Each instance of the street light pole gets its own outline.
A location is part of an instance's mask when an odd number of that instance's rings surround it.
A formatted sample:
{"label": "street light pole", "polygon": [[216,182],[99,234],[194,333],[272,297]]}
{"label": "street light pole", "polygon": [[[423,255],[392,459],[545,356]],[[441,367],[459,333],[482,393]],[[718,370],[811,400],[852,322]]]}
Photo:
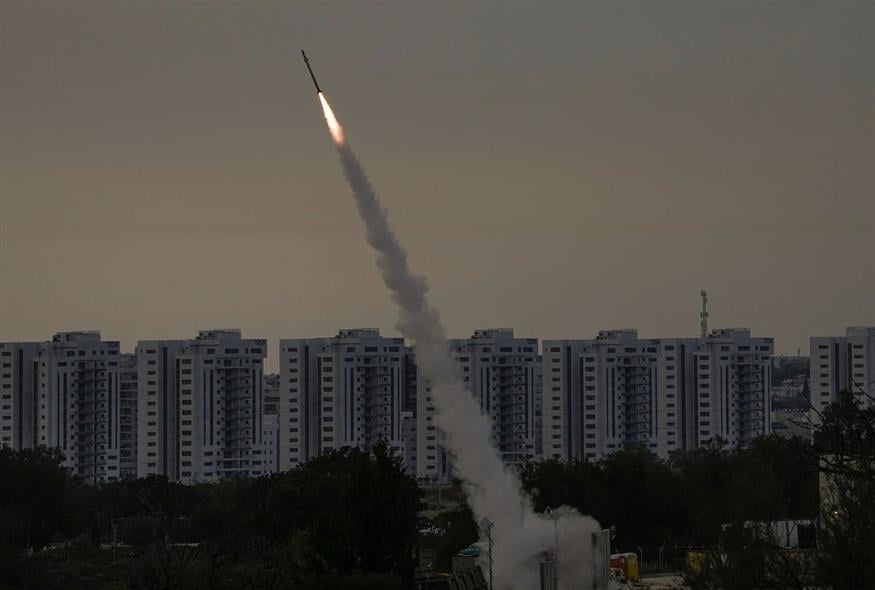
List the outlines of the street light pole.
{"label": "street light pole", "polygon": [[492,531],[494,524],[485,516],[479,523],[480,528],[485,531],[487,537],[488,547],[488,564],[489,586],[489,590],[493,590],[493,542]]}
{"label": "street light pole", "polygon": [[544,513],[548,518],[552,520],[554,524],[554,544],[552,561],[553,559],[553,577],[554,575],[553,585],[558,589],[558,545],[559,541],[558,526],[559,515],[549,506],[545,509]]}

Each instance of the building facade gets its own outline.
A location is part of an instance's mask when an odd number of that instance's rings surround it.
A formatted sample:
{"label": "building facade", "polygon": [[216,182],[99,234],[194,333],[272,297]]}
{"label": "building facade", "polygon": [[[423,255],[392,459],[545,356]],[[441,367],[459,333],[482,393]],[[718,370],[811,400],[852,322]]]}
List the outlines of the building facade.
{"label": "building facade", "polygon": [[32,448],[38,445],[36,435],[39,430],[37,423],[37,396],[36,391],[39,381],[39,364],[37,360],[40,346],[39,342],[0,342],[0,445],[17,450]]}
{"label": "building facade", "polygon": [[543,444],[545,457],[567,460],[597,459],[629,445],[644,447],[661,456],[667,456],[671,451],[688,447],[694,435],[690,422],[694,400],[691,385],[694,373],[693,359],[697,339],[639,339],[636,330],[610,330],[600,332],[597,338],[588,340],[549,340],[544,342],[543,362],[544,384],[544,437]]}
{"label": "building facade", "polygon": [[545,457],[567,460],[596,460],[625,447],[636,446],[666,458],[673,451],[696,448],[719,437],[731,445],[747,445],[753,438],[770,432],[770,358],[773,346],[770,338],[752,338],[748,329],[714,330],[707,338],[640,339],[635,330],[613,330],[600,332],[597,338],[588,340],[548,340],[543,343],[543,448]]}
{"label": "building facade", "polygon": [[138,408],[137,413],[137,477],[156,475],[165,476],[174,481],[179,480],[178,449],[178,397],[177,358],[184,348],[187,340],[148,340],[138,342],[135,354],[137,365]]}
{"label": "building facade", "polygon": [[[186,483],[288,470],[330,450],[351,446],[366,450],[383,441],[404,461],[405,468],[423,482],[448,482],[453,472],[442,434],[433,423],[436,410],[429,383],[416,366],[415,350],[406,347],[402,338],[384,337],[375,329],[351,329],[326,338],[280,340],[280,375],[262,375],[267,341],[242,338],[240,330],[207,330],[193,339],[139,341],[135,354],[120,354],[118,343],[102,341],[99,332],[60,332],[48,342],[0,343],[0,445],[21,449],[44,445],[62,450],[67,468],[91,483],[159,474]],[[625,447],[642,447],[662,457],[720,440],[733,447],[747,447],[755,437],[770,433],[772,339],[752,337],[747,329],[714,330],[705,338],[641,339],[635,330],[605,330],[592,340],[546,340],[540,355],[537,338],[517,338],[511,329],[478,330],[469,338],[449,341],[461,382],[490,420],[492,440],[507,465],[518,465],[541,456],[566,460],[596,460]],[[812,338],[811,402],[821,410],[844,388],[871,391],[875,385],[875,328],[849,328],[845,337]]]}
{"label": "building facade", "polygon": [[700,341],[695,357],[696,379],[695,383],[696,401],[695,439],[697,446],[706,445],[718,438],[734,447],[747,448],[753,439],[771,433],[771,358],[774,347],[772,338],[752,337],[749,329],[716,329],[705,339]]}
{"label": "building facade", "polygon": [[137,445],[138,383],[137,379],[138,373],[136,354],[119,354],[119,377],[120,431],[119,435],[120,479],[132,479],[137,477]]}
{"label": "building facade", "polygon": [[875,393],[875,327],[848,327],[844,336],[828,337],[811,337],[810,342],[810,383],[811,407],[810,418],[815,424],[819,421],[820,415],[827,406],[838,399],[839,393],[843,391],[852,392],[856,399],[865,407],[870,407]]}
{"label": "building facade", "polygon": [[278,416],[280,380],[278,374],[265,374],[263,378],[263,399],[262,438],[264,443],[263,462],[265,473],[276,473],[280,471],[279,460],[279,420]]}
{"label": "building facade", "polygon": [[88,483],[114,481],[120,478],[120,447],[119,342],[102,340],[97,331],[59,332],[50,341],[35,343],[4,343],[0,355],[2,362],[0,390],[11,398],[2,400],[2,443],[20,449],[44,446],[61,450],[65,467]]}
{"label": "building facade", "polygon": [[403,338],[382,337],[377,329],[351,329],[340,331],[334,338],[284,339],[280,341],[279,444],[279,465],[281,470],[290,469],[330,450],[348,447],[367,449],[382,441],[402,457],[406,457],[404,440],[403,415],[406,396],[408,363]]}
{"label": "building facade", "polygon": [[264,402],[264,413],[275,415],[278,413],[280,382],[279,374],[265,374],[263,378]]}
{"label": "building facade", "polygon": [[243,339],[239,330],[207,330],[191,340],[157,341],[140,341],[137,347],[139,401],[138,446],[138,476],[157,474],[185,483],[216,480],[224,477],[261,475],[265,470],[263,428],[263,362],[267,354],[267,344],[265,339]]}
{"label": "building facade", "polygon": [[[458,367],[461,382],[478,403],[482,412],[491,419],[491,438],[506,464],[519,465],[540,455],[541,449],[541,361],[538,348],[538,340],[534,338],[517,338],[511,329],[476,330],[471,338],[450,340],[450,351]],[[417,476],[421,481],[445,482],[452,476],[451,460],[442,445],[443,435],[434,424],[433,420],[436,409],[428,381],[420,372],[417,379],[417,408],[416,412],[417,436]]]}

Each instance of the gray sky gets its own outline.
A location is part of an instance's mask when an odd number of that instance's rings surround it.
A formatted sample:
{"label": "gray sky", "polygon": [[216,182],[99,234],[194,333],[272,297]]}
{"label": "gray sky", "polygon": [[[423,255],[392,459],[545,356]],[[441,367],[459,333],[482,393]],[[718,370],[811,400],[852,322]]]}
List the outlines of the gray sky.
{"label": "gray sky", "polygon": [[700,288],[711,291],[713,326],[750,326],[757,335],[774,335],[778,352],[806,351],[810,335],[842,334],[846,325],[875,324],[875,4],[862,2],[496,4],[98,3],[4,3],[0,4],[0,340],[44,340],[57,330],[98,329],[130,350],[137,339],[191,337],[199,328],[240,327],[247,336],[271,338],[328,335],[343,327],[373,326],[393,335],[395,311],[380,282],[300,56],[304,47],[350,140],[367,168],[418,271],[427,275],[451,336],[465,336],[479,327],[514,327],[523,337],[591,337],[600,329],[636,326],[643,337],[696,335]]}

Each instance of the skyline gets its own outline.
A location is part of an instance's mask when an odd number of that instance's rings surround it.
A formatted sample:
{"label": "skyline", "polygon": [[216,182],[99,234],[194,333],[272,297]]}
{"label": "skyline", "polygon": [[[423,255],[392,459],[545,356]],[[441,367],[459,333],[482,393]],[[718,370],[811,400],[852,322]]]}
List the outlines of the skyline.
{"label": "skyline", "polygon": [[[84,328],[69,330],[56,330],[47,335],[17,340],[0,340],[0,343],[14,344],[51,342],[55,336],[66,334],[98,334],[103,342],[119,342],[119,353],[135,355],[138,346],[158,341],[179,342],[194,340],[198,334],[216,332],[237,332],[242,338],[262,340],[266,343],[264,370],[265,375],[279,373],[280,351],[283,340],[315,341],[334,338],[345,332],[376,330],[381,338],[401,338],[407,347],[415,348],[415,344],[395,330],[385,331],[379,327],[362,325],[344,326],[316,335],[283,334],[276,341],[231,325],[199,327],[190,334],[166,334],[148,338],[136,338],[129,346],[123,341],[110,337],[100,328]],[[521,333],[512,326],[482,326],[464,334],[448,334],[449,341],[460,341],[475,338],[477,333],[510,331],[517,339],[532,339],[538,342],[538,354],[542,354],[545,343],[553,341],[590,341],[611,333],[634,333],[636,338],[643,340],[701,340],[700,334],[643,334],[636,328],[630,326],[602,328],[591,334],[568,334],[557,338],[540,336],[533,333]],[[770,340],[773,345],[772,358],[794,358],[797,351],[779,352],[774,346],[774,338],[768,334],[760,333],[748,326],[718,326],[709,323],[708,338],[719,337],[719,332],[732,331],[747,331],[751,337]],[[850,330],[875,329],[871,326],[847,326],[841,331],[831,334],[818,334],[809,336],[809,340],[816,339],[843,338]],[[801,357],[809,357],[807,353],[800,350]]]}
{"label": "skyline", "polygon": [[200,329],[230,325],[265,339],[320,336],[347,326],[372,326],[394,336],[394,312],[376,275],[334,161],[298,51],[307,48],[330,98],[343,112],[346,130],[368,165],[415,267],[429,276],[433,299],[452,335],[498,325],[544,340],[631,326],[647,337],[696,335],[700,288],[710,290],[712,327],[742,326],[775,338],[776,354],[807,350],[809,337],[842,333],[846,326],[875,324],[873,209],[873,122],[872,5],[852,4],[660,6],[596,5],[540,11],[531,6],[412,7],[220,6],[3,5],[0,9],[0,112],[3,130],[0,146],[0,341],[43,339],[60,330],[97,329],[130,351],[135,341],[165,336],[186,338]]}

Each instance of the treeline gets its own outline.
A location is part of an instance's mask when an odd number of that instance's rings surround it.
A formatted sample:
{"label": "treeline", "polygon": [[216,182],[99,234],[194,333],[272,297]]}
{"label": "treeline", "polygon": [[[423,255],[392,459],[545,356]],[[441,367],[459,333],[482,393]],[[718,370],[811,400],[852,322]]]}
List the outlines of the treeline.
{"label": "treeline", "polygon": [[[0,448],[0,589],[89,587],[95,590],[222,589],[313,590],[412,589],[418,549],[432,549],[438,569],[448,570],[453,554],[477,539],[478,531],[468,507],[424,506],[422,492],[384,445],[368,453],[349,448],[319,457],[294,470],[277,475],[186,486],[155,477],[87,487],[64,471],[58,454],[44,449],[17,452]],[[525,466],[520,475],[538,511],[569,504],[615,530],[614,551],[681,547],[695,547],[707,556],[688,580],[695,589],[867,588],[875,576],[875,405],[865,407],[846,394],[824,412],[810,440],[763,437],[744,450],[728,450],[719,444],[662,460],[643,449],[625,449],[597,462],[542,461]],[[782,552],[776,539],[750,536],[750,521],[766,522],[784,519],[815,520],[817,549],[792,553]],[[820,476],[830,481],[828,502],[820,498]],[[453,498],[461,498],[459,489],[448,491]]]}
{"label": "treeline", "polygon": [[620,551],[635,551],[639,548],[678,544],[684,547],[712,546],[719,541],[723,524],[734,522],[816,518],[818,513],[818,463],[807,441],[770,436],[757,439],[748,450],[728,451],[720,443],[690,452],[679,452],[666,461],[642,449],[626,449],[597,462],[563,462],[552,460],[532,464],[523,470],[523,486],[531,493],[537,510],[568,505],[594,517],[605,527],[616,527],[614,548]]}
{"label": "treeline", "polygon": [[[642,450],[624,450],[596,463],[547,461],[530,465],[523,472],[523,481],[539,510],[566,504],[595,517],[604,527],[616,526],[614,550],[638,552],[641,547],[695,547],[703,559],[687,575],[687,583],[696,590],[763,590],[820,588],[834,590],[875,588],[875,397],[861,391],[855,396],[844,393],[818,416],[810,440],[767,437],[758,439],[746,450],[728,451],[718,444],[661,460]],[[762,524],[787,519],[813,520],[815,539],[810,547],[785,550],[778,527]]]}
{"label": "treeline", "polygon": [[[875,399],[862,390],[855,395],[843,393],[819,415],[811,427],[811,439],[768,437],[756,439],[748,449],[728,451],[718,442],[709,447],[673,455],[669,460],[662,460],[641,449],[627,449],[594,463],[547,461],[530,465],[523,471],[523,485],[530,492],[538,510],[567,504],[595,517],[605,527],[616,527],[614,550],[639,552],[641,547],[655,548],[694,547],[703,557],[694,571],[688,571],[687,582],[694,589],[735,590],[824,588],[834,590],[875,588]],[[766,523],[782,520],[812,520],[815,534],[810,547],[786,551],[777,527]]]}
{"label": "treeline", "polygon": [[[305,589],[380,589],[407,588],[414,572],[420,494],[414,480],[405,474],[400,461],[380,445],[371,454],[348,448],[315,459],[295,470],[261,478],[228,480],[215,484],[184,486],[158,476],[91,487],[65,475],[57,454],[44,450],[0,452],[0,588],[52,588],[85,586],[94,568],[111,568],[110,552],[128,564],[98,587],[141,589],[175,588],[220,590],[226,588]],[[51,541],[66,543],[69,547],[45,549]],[[44,550],[31,559],[26,553]]]}

